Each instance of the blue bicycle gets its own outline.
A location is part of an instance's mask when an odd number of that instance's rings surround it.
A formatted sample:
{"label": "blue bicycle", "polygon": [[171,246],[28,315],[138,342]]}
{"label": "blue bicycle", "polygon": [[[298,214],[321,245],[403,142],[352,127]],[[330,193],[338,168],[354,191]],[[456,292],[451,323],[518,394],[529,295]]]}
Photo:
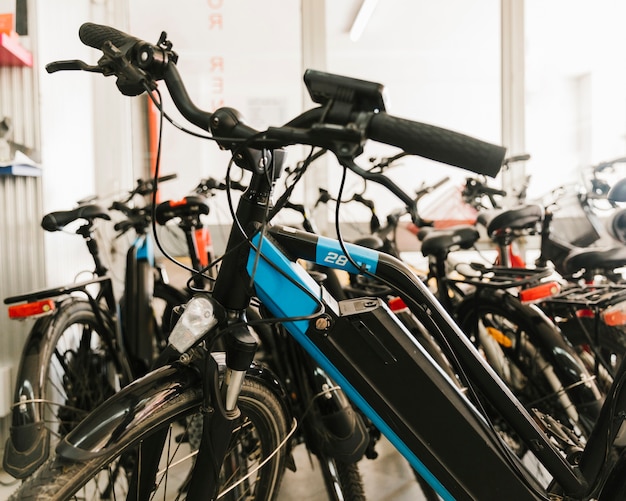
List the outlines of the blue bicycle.
{"label": "blue bicycle", "polygon": [[[54,456],[11,499],[102,499],[128,486],[128,499],[149,499],[175,481],[160,479],[179,462],[160,457],[175,452],[184,441],[174,440],[188,423],[200,424],[198,447],[191,452],[193,468],[185,467],[174,495],[187,499],[272,499],[279,485],[295,427],[281,381],[253,362],[258,343],[249,328],[260,322],[281,323],[293,338],[340,387],[443,499],[620,500],[626,490],[626,466],[624,420],[626,415],[625,366],[620,367],[587,441],[581,444],[565,425],[547,414],[525,409],[488,365],[423,283],[400,261],[382,253],[286,227],[272,227],[268,222],[284,200],[271,207],[273,185],[280,173],[284,146],[304,143],[332,151],[344,168],[399,191],[386,177],[361,169],[354,161],[368,138],[481,174],[496,175],[504,156],[504,149],[453,132],[387,115],[380,85],[310,70],[304,80],[317,107],[282,126],[259,132],[244,124],[235,110],[226,107],[210,113],[198,109],[188,97],[175,64],[177,57],[164,33],[155,46],[108,27],[86,24],[80,29],[81,40],[105,53],[95,67],[76,60],[51,64],[48,70],[81,69],[116,76],[118,88],[127,96],[156,91],[156,81],[163,79],[184,118],[208,131],[221,147],[233,151],[233,162],[252,173],[248,189],[240,199],[222,263],[211,293],[196,294],[180,311],[167,346],[152,372],[118,392],[78,425],[59,445]],[[455,356],[453,366],[465,384],[462,392],[382,301],[369,296],[338,301],[298,263],[301,259],[358,274],[373,275],[394,289],[426,330]],[[515,433],[549,474],[549,481],[544,483],[512,451],[498,423]],[[253,296],[260,300],[270,317],[249,321],[244,314]],[[227,353],[212,351],[221,340]],[[354,443],[355,456],[366,446]],[[355,431],[346,426],[346,439]]]}

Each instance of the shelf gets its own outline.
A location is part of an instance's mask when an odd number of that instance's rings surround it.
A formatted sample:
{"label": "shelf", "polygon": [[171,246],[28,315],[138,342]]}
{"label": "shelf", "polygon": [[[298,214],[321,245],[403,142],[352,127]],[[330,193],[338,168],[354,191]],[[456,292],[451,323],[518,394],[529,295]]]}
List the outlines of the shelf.
{"label": "shelf", "polygon": [[29,165],[7,165],[0,167],[0,176],[14,176],[37,177],[41,177],[41,168],[35,166]]}
{"label": "shelf", "polygon": [[0,33],[0,66],[23,66],[32,67],[33,63],[33,58],[31,52],[24,48],[20,43],[18,38],[12,37],[4,33]]}

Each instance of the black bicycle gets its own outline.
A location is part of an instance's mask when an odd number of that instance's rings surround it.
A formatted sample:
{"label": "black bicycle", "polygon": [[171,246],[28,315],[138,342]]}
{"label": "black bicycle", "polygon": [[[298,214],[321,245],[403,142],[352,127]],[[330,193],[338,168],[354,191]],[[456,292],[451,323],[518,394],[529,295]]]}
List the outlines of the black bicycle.
{"label": "black bicycle", "polygon": [[[483,174],[496,175],[504,156],[504,149],[453,132],[387,115],[380,85],[308,70],[304,79],[314,101],[321,105],[287,123],[260,133],[242,123],[236,110],[225,108],[205,113],[191,103],[176,68],[172,44],[163,36],[155,46],[108,27],[86,24],[81,29],[81,39],[105,52],[97,67],[74,61],[54,64],[48,70],[85,69],[117,76],[119,89],[130,95],[155,91],[156,81],[163,79],[184,118],[210,131],[222,147],[234,151],[233,161],[252,173],[250,187],[240,199],[225,255],[211,294],[198,294],[187,303],[170,335],[169,343],[155,370],[115,394],[78,425],[57,447],[55,456],[22,485],[11,499],[69,499],[88,485],[101,494],[128,482],[132,499],[150,499],[171,462],[160,463],[160,455],[177,449],[168,445],[169,430],[181,426],[187,416],[201,415],[202,432],[193,470],[178,487],[186,500],[215,499],[254,486],[249,498],[270,500],[280,479],[291,427],[279,381],[252,364],[257,344],[243,313],[256,295],[271,315],[271,322],[279,322],[444,499],[579,499],[620,500],[626,490],[626,461],[623,425],[626,412],[626,364],[621,367],[586,443],[576,443],[566,424],[543,412],[526,410],[489,366],[445,310],[406,265],[389,255],[287,227],[268,225],[274,181],[279,175],[283,156],[280,146],[309,143],[333,151],[344,168],[372,178],[354,162],[367,138],[398,146],[403,150]],[[428,332],[453,352],[467,390],[462,393],[379,298],[366,297],[337,301],[296,262],[300,258],[359,274],[371,274],[392,286]],[[552,477],[548,484],[541,483],[516,455],[500,432],[500,421],[516,434]],[[217,339],[225,340],[226,356],[211,352]],[[374,178],[398,195],[398,187],[383,175]]]}
{"label": "black bicycle", "polygon": [[[267,324],[260,322],[261,316],[271,319],[271,315],[259,301],[246,309],[246,319],[255,323],[254,334],[259,337],[260,345],[257,355],[258,360],[271,369],[284,384],[290,411],[299,424],[291,440],[291,446],[302,445],[316,458],[329,500],[338,501],[346,499],[356,501],[365,499],[363,483],[359,472],[358,463],[364,453],[373,459],[375,440],[378,436],[371,427],[366,430],[366,423],[352,406],[343,392],[299,345],[288,334],[279,324]],[[191,272],[189,286],[195,290],[211,289],[212,281],[217,274],[217,262],[214,256],[203,256],[195,233],[201,226],[200,217],[209,213],[208,207],[202,200],[213,193],[228,188],[225,184],[212,178],[205,178],[193,191],[201,195],[186,196],[180,200],[163,202],[156,207],[156,222],[162,225],[172,221],[182,230],[190,250]],[[302,213],[305,228],[312,229],[312,223],[302,205],[287,203],[284,207]],[[320,283],[327,283],[330,277],[321,271],[314,275]],[[229,182],[229,188],[243,191],[247,189],[238,182]],[[189,445],[194,452],[200,446],[197,439],[189,438]],[[288,462],[288,467],[297,472],[298,464]]]}
{"label": "black bicycle", "polygon": [[[188,299],[187,293],[169,285],[163,272],[156,264],[150,233],[150,207],[128,204],[136,195],[145,196],[153,193],[153,180],[138,180],[136,186],[123,198],[114,202],[110,208],[122,214],[122,218],[114,226],[120,236],[131,230],[135,233],[134,241],[127,251],[123,295],[117,302],[112,276],[102,260],[97,232],[98,222],[111,220],[111,211],[86,201],[73,210],[53,212],[44,216],[41,224],[45,231],[61,231],[80,223],[75,233],[83,238],[94,263],[93,279],[51,289],[36,291],[5,299],[11,318],[37,318],[26,340],[17,374],[10,435],[5,446],[4,469],[17,478],[25,478],[44,462],[53,446],[95,407],[128,383],[146,373],[159,351],[166,345],[170,327],[169,322],[173,309]],[[176,176],[164,176],[162,182]]]}

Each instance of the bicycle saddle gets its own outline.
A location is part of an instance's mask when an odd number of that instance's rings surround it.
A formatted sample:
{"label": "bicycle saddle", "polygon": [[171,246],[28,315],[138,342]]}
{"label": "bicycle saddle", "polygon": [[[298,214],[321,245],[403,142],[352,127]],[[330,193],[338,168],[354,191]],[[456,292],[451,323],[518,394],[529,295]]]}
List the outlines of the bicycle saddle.
{"label": "bicycle saddle", "polygon": [[504,210],[497,210],[481,211],[476,220],[487,228],[487,232],[490,237],[505,230],[518,230],[529,229],[535,226],[543,217],[543,210],[541,206],[536,204],[528,204]]}
{"label": "bicycle saddle", "polygon": [[466,225],[442,229],[431,229],[423,238],[421,247],[421,251],[424,256],[437,255],[445,255],[454,249],[470,249],[479,237],[479,233],[474,226]]}
{"label": "bicycle saddle", "polygon": [[100,206],[93,204],[89,204],[66,211],[59,211],[50,213],[44,216],[41,223],[42,228],[47,231],[52,232],[61,230],[70,223],[78,219],[84,219],[91,222],[98,218],[107,220],[111,219],[107,211]]}
{"label": "bicycle saddle", "polygon": [[615,247],[591,249],[586,248],[576,249],[569,253],[563,262],[564,272],[572,274],[582,269],[591,270],[612,270],[626,266],[626,246],[619,246]]}
{"label": "bicycle saddle", "polygon": [[383,250],[384,246],[384,242],[380,237],[373,235],[369,236],[361,237],[353,241],[354,244],[371,249],[379,251]]}
{"label": "bicycle saddle", "polygon": [[159,204],[156,209],[156,220],[158,224],[163,225],[173,218],[180,217],[180,218],[195,217],[208,214],[210,209],[203,197],[197,196],[187,196],[181,200],[175,201],[170,200]]}

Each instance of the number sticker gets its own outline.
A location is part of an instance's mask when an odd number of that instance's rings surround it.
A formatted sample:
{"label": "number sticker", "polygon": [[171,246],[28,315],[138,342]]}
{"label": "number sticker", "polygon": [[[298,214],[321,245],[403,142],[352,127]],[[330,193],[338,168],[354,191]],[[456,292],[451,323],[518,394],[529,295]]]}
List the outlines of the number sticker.
{"label": "number sticker", "polygon": [[[323,262],[328,265],[334,267],[347,268],[348,266],[354,269],[353,264],[349,261],[348,257],[343,254],[340,254],[336,252],[329,251],[323,259]],[[355,260],[360,269],[363,265],[365,270],[370,270],[371,266],[370,264],[363,264],[362,262]]]}
{"label": "number sticker", "polygon": [[[325,237],[319,237],[316,248],[316,262],[335,268],[340,268],[352,273],[358,273],[359,269],[355,268],[351,261],[344,253],[338,241]],[[371,272],[375,272],[377,267],[378,255],[376,251],[351,244],[345,244],[348,253],[351,258],[359,267]]]}

